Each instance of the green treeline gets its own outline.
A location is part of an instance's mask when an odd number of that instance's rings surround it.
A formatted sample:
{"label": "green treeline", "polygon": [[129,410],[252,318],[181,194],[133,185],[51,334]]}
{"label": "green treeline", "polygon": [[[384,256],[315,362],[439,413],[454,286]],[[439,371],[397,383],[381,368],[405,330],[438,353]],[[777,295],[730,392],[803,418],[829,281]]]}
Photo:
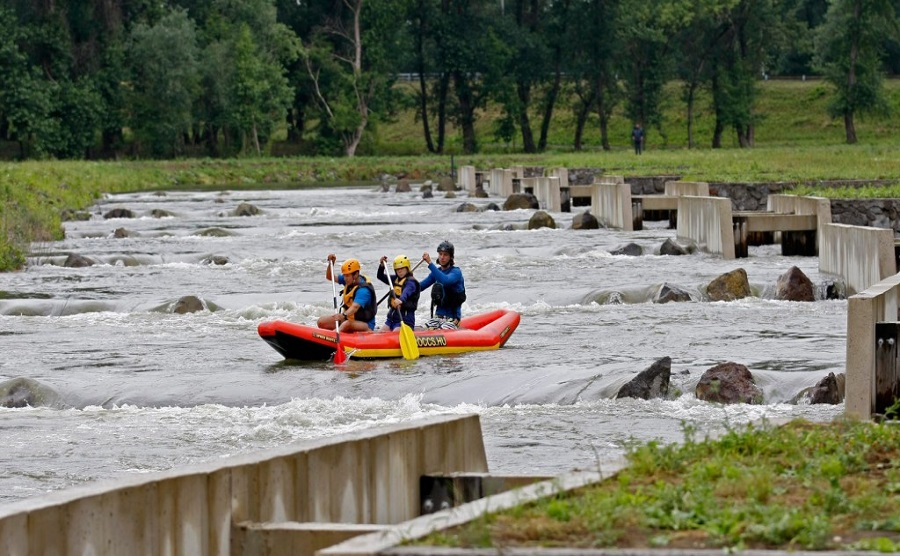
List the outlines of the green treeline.
{"label": "green treeline", "polygon": [[[271,154],[274,141],[289,145],[293,155],[377,155],[378,131],[402,113],[415,112],[420,153],[479,152],[481,135],[475,129],[490,106],[492,137],[527,153],[546,152],[554,120],[567,119],[566,149],[584,149],[586,128],[599,125],[599,145],[609,150],[611,120],[638,122],[664,138],[663,106],[673,87],[683,105],[688,147],[698,146],[692,126],[699,113],[712,113],[713,127],[707,147],[752,146],[760,117],[761,81],[768,77],[820,74],[829,85],[828,115],[841,121],[847,143],[857,142],[855,120],[862,115],[887,113],[882,76],[900,73],[900,48],[896,0],[275,0],[8,0],[0,6],[0,141],[7,147],[1,155],[23,159],[168,158],[191,156],[223,157]],[[397,87],[400,76],[412,81]]]}

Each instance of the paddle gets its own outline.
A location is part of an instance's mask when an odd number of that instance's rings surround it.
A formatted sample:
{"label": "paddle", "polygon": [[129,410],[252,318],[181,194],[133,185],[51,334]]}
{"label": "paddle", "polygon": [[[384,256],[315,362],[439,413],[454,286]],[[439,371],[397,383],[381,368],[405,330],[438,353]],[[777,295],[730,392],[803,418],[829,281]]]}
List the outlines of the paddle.
{"label": "paddle", "polygon": [[[401,317],[401,324],[399,337],[402,356],[403,354],[404,359],[411,360],[419,358],[419,349],[412,329],[406,322],[402,320],[402,314],[399,309],[397,309],[398,313]],[[391,280],[391,290],[389,294],[395,291],[394,288],[393,280]]]}
{"label": "paddle", "polygon": [[[393,290],[393,286],[383,297],[378,300],[376,305],[380,305],[386,298],[390,296]],[[410,272],[412,272],[418,268],[424,261],[424,257],[414,266]]]}
{"label": "paddle", "polygon": [[336,287],[334,277],[334,262],[330,260],[331,268],[331,278],[333,293],[333,300],[335,312],[335,329],[337,345],[333,360],[335,364],[342,364],[346,362],[347,357],[341,345],[339,327],[340,329],[340,324],[337,318],[337,298]]}

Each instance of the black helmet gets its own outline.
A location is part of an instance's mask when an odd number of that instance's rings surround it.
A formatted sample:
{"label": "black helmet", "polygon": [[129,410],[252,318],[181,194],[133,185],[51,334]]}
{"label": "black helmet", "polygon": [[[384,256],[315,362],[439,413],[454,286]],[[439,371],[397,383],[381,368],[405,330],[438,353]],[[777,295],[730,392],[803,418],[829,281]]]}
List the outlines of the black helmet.
{"label": "black helmet", "polygon": [[452,259],[455,254],[455,250],[453,244],[445,240],[440,243],[437,248],[438,253],[445,252],[449,254]]}

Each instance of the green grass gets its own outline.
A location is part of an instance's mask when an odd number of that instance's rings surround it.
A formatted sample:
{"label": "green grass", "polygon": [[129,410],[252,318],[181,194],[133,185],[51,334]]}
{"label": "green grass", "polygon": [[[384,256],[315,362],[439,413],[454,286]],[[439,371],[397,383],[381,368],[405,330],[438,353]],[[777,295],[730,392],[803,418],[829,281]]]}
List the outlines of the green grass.
{"label": "green grass", "polygon": [[[827,109],[831,88],[826,82],[819,80],[778,80],[759,82],[760,90],[754,112],[756,119],[755,146],[759,148],[808,147],[832,146],[845,144],[843,121],[830,119]],[[651,151],[662,149],[684,150],[688,145],[687,135],[686,106],[681,99],[680,83],[671,83],[666,87],[662,108],[662,126],[647,129],[646,147]],[[402,112],[391,122],[379,124],[377,140],[366,146],[368,150],[385,154],[415,155],[425,153],[422,125],[413,112]],[[859,140],[862,145],[900,145],[900,79],[885,80],[885,93],[892,113],[885,117],[857,116],[856,123]],[[574,121],[571,109],[562,100],[555,110],[548,137],[549,150],[559,152],[572,150]],[[476,132],[479,144],[486,153],[510,153],[521,149],[521,140],[518,136],[511,144],[499,143],[493,136],[492,125],[500,110],[493,106],[479,112]],[[695,104],[694,131],[695,148],[709,152],[711,145],[715,121],[708,92],[701,91]],[[620,106],[614,113],[609,126],[609,140],[613,151],[631,152],[630,133],[633,122],[626,118]],[[600,150],[599,119],[594,115],[589,118],[584,137],[584,149],[589,152]],[[456,128],[451,125],[448,131],[447,152],[461,153],[461,138]],[[727,129],[723,135],[723,149],[738,148],[735,134]],[[535,113],[532,117],[532,126],[537,134],[539,123]],[[413,85],[406,83],[399,86],[411,94]]]}
{"label": "green grass", "polygon": [[684,444],[664,445],[653,442],[631,448],[628,454],[629,466],[603,482],[505,511],[486,515],[460,527],[435,533],[412,544],[466,547],[683,548],[818,550],[852,549],[900,552],[900,466],[900,425],[847,421],[823,424],[796,421],[781,427],[755,426],[730,431],[715,441],[696,441],[689,430]]}

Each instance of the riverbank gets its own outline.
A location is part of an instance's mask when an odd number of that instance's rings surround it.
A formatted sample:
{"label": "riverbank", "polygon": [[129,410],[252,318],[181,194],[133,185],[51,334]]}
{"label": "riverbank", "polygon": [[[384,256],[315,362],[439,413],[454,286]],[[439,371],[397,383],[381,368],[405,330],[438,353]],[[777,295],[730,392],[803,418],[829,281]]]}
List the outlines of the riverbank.
{"label": "riverbank", "polygon": [[[219,160],[195,159],[172,161],[59,161],[6,163],[0,166],[0,272],[23,267],[25,254],[31,242],[50,241],[62,238],[62,216],[65,211],[83,209],[103,194],[148,190],[192,189],[261,189],[368,183],[404,177],[416,181],[451,176],[460,165],[472,165],[481,169],[522,165],[531,166],[603,169],[603,173],[628,176],[671,175],[684,179],[717,182],[781,182],[806,185],[803,194],[815,194],[818,180],[886,180],[900,183],[900,163],[892,146],[827,146],[786,149],[703,150],[650,150],[638,157],[627,151],[604,152],[458,156],[362,157],[350,159],[318,158],[279,158]],[[857,189],[867,196],[899,196],[888,187]]]}

